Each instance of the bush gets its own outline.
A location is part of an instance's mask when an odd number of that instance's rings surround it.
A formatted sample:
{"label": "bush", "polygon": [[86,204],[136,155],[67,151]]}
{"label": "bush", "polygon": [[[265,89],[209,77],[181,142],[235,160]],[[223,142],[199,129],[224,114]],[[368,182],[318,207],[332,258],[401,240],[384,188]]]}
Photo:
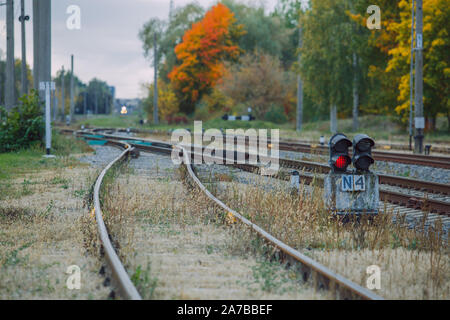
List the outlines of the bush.
{"label": "bush", "polygon": [[287,117],[284,112],[283,108],[280,107],[272,104],[268,112],[264,115],[264,119],[265,121],[269,121],[278,124],[282,124],[287,122],[288,121]]}
{"label": "bush", "polygon": [[20,149],[29,147],[32,142],[37,141],[41,141],[44,135],[44,122],[39,97],[36,91],[34,89],[29,95],[25,95],[20,99],[21,105],[15,108],[8,113],[4,108],[0,107],[0,152],[6,152],[15,151]]}

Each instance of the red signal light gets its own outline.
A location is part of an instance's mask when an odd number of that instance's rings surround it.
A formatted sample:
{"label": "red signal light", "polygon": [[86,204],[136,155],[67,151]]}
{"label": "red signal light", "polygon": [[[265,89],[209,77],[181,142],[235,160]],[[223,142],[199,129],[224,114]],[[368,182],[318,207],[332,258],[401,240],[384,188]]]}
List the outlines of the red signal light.
{"label": "red signal light", "polygon": [[337,160],[336,161],[335,166],[340,169],[344,169],[347,165],[347,158],[344,156],[339,156]]}

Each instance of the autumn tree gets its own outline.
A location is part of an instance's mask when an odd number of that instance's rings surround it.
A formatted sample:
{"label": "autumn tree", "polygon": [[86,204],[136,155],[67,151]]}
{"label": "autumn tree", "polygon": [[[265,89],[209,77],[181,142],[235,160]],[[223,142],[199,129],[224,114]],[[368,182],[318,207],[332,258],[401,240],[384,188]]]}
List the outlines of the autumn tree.
{"label": "autumn tree", "polygon": [[[175,115],[179,112],[179,103],[175,92],[172,87],[171,83],[166,83],[160,79],[158,82],[158,114],[160,119],[164,119],[166,120]],[[146,110],[150,121],[152,121],[153,111],[153,100],[154,88],[152,83],[145,88],[148,90],[148,96],[143,102],[144,109]]]}
{"label": "autumn tree", "polygon": [[[436,118],[439,113],[446,115],[450,125],[450,92],[449,88],[450,72],[450,39],[449,35],[450,25],[450,8],[448,0],[423,0],[423,49],[424,61],[423,70],[424,92],[424,114],[426,118],[430,119],[431,129],[436,129]],[[393,73],[399,75],[398,88],[398,104],[395,109],[406,121],[409,109],[409,98],[410,94],[409,77],[410,50],[411,40],[410,30],[411,26],[411,5],[410,1],[401,0],[398,4],[400,11],[400,19],[387,27],[397,34],[396,40],[397,44],[394,48],[389,50],[390,59],[385,73]]]}
{"label": "autumn tree", "polygon": [[195,103],[217,83],[224,73],[224,60],[232,60],[238,58],[240,50],[236,42],[243,32],[241,26],[237,24],[233,13],[224,5],[220,3],[211,8],[205,15],[202,20],[194,24],[191,29],[184,34],[182,43],[175,47],[175,52],[180,64],[176,66],[168,76],[176,90],[178,91],[181,102],[180,107],[180,111],[187,113],[192,113],[195,109]]}
{"label": "autumn tree", "polygon": [[238,64],[232,64],[227,67],[227,71],[223,79],[218,85],[218,89],[237,103],[246,104],[253,109],[254,113],[258,119],[263,119],[266,113],[274,106],[279,106],[286,115],[290,113],[295,105],[295,90],[296,86],[294,74],[284,71],[278,58],[262,53],[247,54],[241,58]]}

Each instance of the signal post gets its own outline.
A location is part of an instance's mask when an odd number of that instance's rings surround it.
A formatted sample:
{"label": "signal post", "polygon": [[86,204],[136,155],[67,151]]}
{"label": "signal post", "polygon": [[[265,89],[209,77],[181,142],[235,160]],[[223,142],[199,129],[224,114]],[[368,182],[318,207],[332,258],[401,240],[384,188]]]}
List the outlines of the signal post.
{"label": "signal post", "polygon": [[[326,205],[330,210],[332,214],[343,216],[348,215],[374,215],[378,214],[379,202],[379,184],[377,175],[369,171],[369,167],[374,163],[371,153],[371,150],[374,145],[374,141],[366,135],[362,134],[356,135],[352,143],[344,134],[336,134],[331,138],[329,143],[330,153],[330,162],[331,172],[325,177],[324,186],[324,200]],[[352,172],[346,168],[353,162],[354,169]],[[353,145],[353,154],[350,159],[349,149]]]}

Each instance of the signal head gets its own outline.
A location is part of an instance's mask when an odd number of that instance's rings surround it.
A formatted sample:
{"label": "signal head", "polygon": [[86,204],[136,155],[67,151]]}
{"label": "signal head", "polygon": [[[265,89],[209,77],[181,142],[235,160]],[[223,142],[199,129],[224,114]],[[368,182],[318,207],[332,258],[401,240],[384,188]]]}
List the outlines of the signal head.
{"label": "signal head", "polygon": [[359,134],[354,137],[353,144],[353,156],[352,161],[355,168],[359,171],[368,172],[370,167],[374,162],[371,151],[375,144],[374,140],[365,134]]}
{"label": "signal head", "polygon": [[338,133],[331,137],[329,142],[330,158],[330,165],[333,172],[346,172],[348,166],[351,162],[351,157],[350,159],[348,148],[353,144],[344,134]]}

